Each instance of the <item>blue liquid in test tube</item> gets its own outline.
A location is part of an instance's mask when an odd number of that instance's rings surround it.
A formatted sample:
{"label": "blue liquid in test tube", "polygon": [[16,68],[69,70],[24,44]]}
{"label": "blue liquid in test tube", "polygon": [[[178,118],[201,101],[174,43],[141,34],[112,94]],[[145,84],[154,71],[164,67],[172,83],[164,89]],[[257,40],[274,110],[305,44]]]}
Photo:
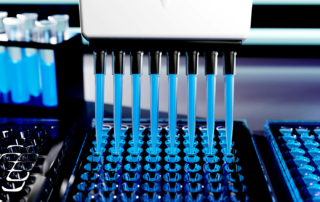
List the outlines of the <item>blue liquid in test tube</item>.
{"label": "blue liquid in test tube", "polygon": [[[36,97],[36,98],[40,96],[41,90],[40,75],[39,58],[39,54],[37,49],[33,48],[24,48],[22,52],[23,52],[24,63],[27,70],[27,74],[26,74],[28,89],[31,96]],[[22,33],[22,37],[23,41],[27,42],[36,41],[36,28],[35,23],[38,17],[38,13],[22,13],[17,15],[17,18],[21,21]],[[36,103],[34,104],[38,105],[41,103]]]}
{"label": "blue liquid in test tube", "polygon": [[189,152],[191,154],[193,154],[193,147],[195,134],[196,128],[196,119],[195,121],[196,115],[196,81],[197,75],[195,74],[188,74],[188,125],[189,139],[189,143],[190,147]]}
{"label": "blue liquid in test tube", "polygon": [[[47,107],[55,107],[58,105],[57,88],[55,59],[54,55],[54,51],[49,49],[42,49],[38,52],[40,52],[40,70],[41,74],[42,96],[42,104]],[[47,20],[36,21],[36,23],[38,34],[38,42],[43,43],[51,43],[52,40],[55,39],[55,29],[56,23]]]}
{"label": "blue liquid in test tube", "polygon": [[5,47],[4,46],[0,46],[0,103],[4,103],[8,104],[9,102],[9,93],[10,89],[9,82],[9,75],[7,63],[7,52]]}
{"label": "blue liquid in test tube", "polygon": [[[27,103],[30,99],[30,95],[27,86],[27,80],[26,78],[27,70],[23,62],[23,58],[22,49],[18,47],[8,47],[8,61],[7,66],[8,64],[10,82],[11,98],[13,103],[18,104]],[[20,22],[18,18],[9,17],[4,19],[3,21],[5,28],[6,34],[9,41],[19,41],[21,37]]]}

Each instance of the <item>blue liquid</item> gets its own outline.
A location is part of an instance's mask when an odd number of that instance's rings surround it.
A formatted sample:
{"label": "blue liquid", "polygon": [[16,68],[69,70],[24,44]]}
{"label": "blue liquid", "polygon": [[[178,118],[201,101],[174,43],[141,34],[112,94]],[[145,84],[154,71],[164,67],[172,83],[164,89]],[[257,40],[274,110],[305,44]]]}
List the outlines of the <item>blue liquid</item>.
{"label": "blue liquid", "polygon": [[119,154],[119,147],[121,132],[122,114],[122,83],[123,85],[122,78],[122,74],[114,74],[114,117],[114,125],[115,149],[115,153],[118,154]]}
{"label": "blue liquid", "polygon": [[13,103],[20,104],[28,102],[30,99],[30,95],[27,86],[28,86],[27,81],[26,75],[27,73],[27,69],[23,63],[21,48],[15,47],[8,47],[9,58],[8,63],[9,71],[10,71],[11,93]]}
{"label": "blue liquid", "polygon": [[208,153],[211,154],[212,154],[213,147],[213,143],[215,124],[214,113],[215,95],[215,84],[216,80],[215,77],[217,77],[213,74],[208,74],[207,77],[207,126],[208,144]]}
{"label": "blue liquid", "polygon": [[196,75],[194,74],[189,74],[188,77],[188,124],[190,148],[189,151],[192,155],[193,153],[194,139],[196,128],[196,119],[195,121],[196,115]]}
{"label": "blue liquid", "polygon": [[151,113],[150,117],[151,121],[151,127],[152,145],[152,154],[156,154],[156,147],[158,131],[158,117],[159,99],[159,75],[157,74],[152,74],[150,75],[151,83]]}
{"label": "blue liquid", "polygon": [[39,59],[39,55],[37,50],[32,48],[26,48],[24,49],[25,53],[25,63],[27,70],[27,76],[26,74],[28,87],[29,92],[32,96],[37,97],[39,96],[41,92],[40,79]]}
{"label": "blue liquid", "polygon": [[227,154],[230,154],[231,152],[231,147],[233,131],[233,115],[234,89],[234,75],[230,74],[226,74],[228,75],[225,75],[225,94],[226,112],[226,130],[227,148]]}
{"label": "blue liquid", "polygon": [[177,114],[176,116],[177,110],[177,75],[175,74],[169,74],[169,126],[170,144],[170,148],[171,154],[174,154],[174,146],[175,140],[176,130]]}
{"label": "blue liquid", "polygon": [[54,51],[52,50],[39,50],[41,51],[40,56],[40,67],[41,73],[42,93],[42,101],[44,106],[51,107],[55,107],[58,105],[57,92],[56,75],[56,71],[54,57]]}
{"label": "blue liquid", "polygon": [[138,154],[138,144],[139,136],[140,118],[140,74],[132,74],[132,128],[134,147],[134,154]]}
{"label": "blue liquid", "polygon": [[95,112],[96,130],[97,147],[96,151],[101,151],[101,144],[103,129],[103,125],[104,107],[104,74],[96,74],[96,95]]}
{"label": "blue liquid", "polygon": [[[9,83],[9,76],[8,67],[6,63],[7,59],[7,52],[4,47],[1,47],[0,45],[0,91],[1,97],[0,103],[9,103],[9,90],[10,92]],[[1,49],[5,49],[3,50],[1,50]]]}

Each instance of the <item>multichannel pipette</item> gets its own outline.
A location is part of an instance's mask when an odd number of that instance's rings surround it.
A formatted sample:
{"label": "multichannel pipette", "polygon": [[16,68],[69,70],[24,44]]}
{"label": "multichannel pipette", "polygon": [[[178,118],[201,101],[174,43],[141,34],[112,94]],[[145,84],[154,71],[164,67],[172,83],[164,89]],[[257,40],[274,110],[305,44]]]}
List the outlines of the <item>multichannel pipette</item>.
{"label": "multichannel pipette", "polygon": [[174,155],[175,143],[177,116],[177,85],[179,70],[179,64],[180,52],[176,51],[171,52],[167,53],[167,72],[169,79],[169,126],[170,146],[170,151],[172,155]]}
{"label": "multichannel pipette", "polygon": [[224,75],[225,75],[225,97],[226,117],[226,124],[225,122],[226,128],[227,148],[227,153],[226,151],[227,156],[234,156],[231,152],[232,145],[233,127],[233,117],[234,97],[234,79],[236,64],[236,52],[232,51],[231,52],[227,52],[223,54]]}
{"label": "multichannel pipette", "polygon": [[188,123],[189,143],[189,154],[193,155],[194,140],[196,129],[196,84],[198,67],[198,63],[199,53],[196,51],[191,51],[186,53],[186,71],[188,78]]}
{"label": "multichannel pipette", "polygon": [[210,52],[206,52],[205,55],[205,72],[207,79],[207,126],[208,146],[208,153],[209,155],[213,155],[213,142],[215,129],[214,108],[215,110],[214,104],[215,106],[215,97],[216,91],[215,89],[216,85],[217,65],[218,56],[218,52],[214,51]]}
{"label": "multichannel pipette", "polygon": [[112,55],[113,70],[114,80],[114,107],[113,111],[114,121],[114,127],[115,147],[115,154],[118,155],[120,154],[119,150],[121,133],[122,113],[122,105],[123,75],[124,59],[125,53],[122,51],[114,51]]}
{"label": "multichannel pipette", "polygon": [[141,87],[140,89],[141,82],[140,84],[140,79],[142,72],[142,66],[143,52],[141,51],[133,51],[131,54],[131,65],[132,85],[132,128],[134,147],[134,154],[138,155],[138,147],[140,120],[140,97],[141,91],[140,93]]}
{"label": "multichannel pipette", "polygon": [[151,127],[152,147],[152,155],[157,155],[157,154],[156,150],[157,146],[158,124],[158,120],[159,102],[159,76],[161,68],[161,57],[162,53],[159,51],[152,51],[154,52],[149,52],[149,70],[151,87],[150,89],[151,101],[150,99],[151,104],[150,115]]}
{"label": "multichannel pipette", "polygon": [[103,125],[104,105],[104,88],[105,68],[105,51],[101,50],[96,50],[92,53],[94,53],[94,60],[95,64],[94,65],[94,73],[96,77],[96,93],[95,114],[95,119],[96,139],[97,140],[96,151],[99,155],[101,151],[101,144],[103,129]]}

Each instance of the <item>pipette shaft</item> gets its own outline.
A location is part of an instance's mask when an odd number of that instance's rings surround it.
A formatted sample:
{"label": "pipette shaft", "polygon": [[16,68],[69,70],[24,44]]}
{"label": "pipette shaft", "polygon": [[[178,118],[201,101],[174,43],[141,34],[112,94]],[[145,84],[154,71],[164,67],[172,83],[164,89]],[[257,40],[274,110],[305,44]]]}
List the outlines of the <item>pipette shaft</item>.
{"label": "pipette shaft", "polygon": [[123,81],[123,70],[124,62],[123,64],[124,58],[124,52],[122,51],[114,51],[112,57],[113,55],[113,65],[114,85],[114,115],[113,113],[114,119],[114,127],[115,147],[115,154],[120,154],[119,149],[121,133],[122,113],[122,101]]}
{"label": "pipette shaft", "polygon": [[178,51],[174,51],[167,54],[167,58],[168,62],[167,63],[168,67],[167,71],[169,79],[169,126],[170,146],[170,150],[171,154],[174,154],[174,148],[176,132],[177,114],[177,86],[179,66],[179,60],[180,54]]}
{"label": "pipette shaft", "polygon": [[215,96],[216,92],[215,89],[216,85],[217,65],[217,60],[218,52],[212,51],[213,52],[209,52],[205,53],[205,73],[207,77],[207,126],[208,146],[208,154],[212,155],[213,147],[213,143],[215,127],[214,110],[215,100]]}
{"label": "pipette shaft", "polygon": [[140,93],[141,95],[140,89],[141,91],[140,84],[141,86],[140,79],[142,65],[142,61],[143,53],[140,51],[136,51],[131,54],[131,64],[132,84],[132,128],[134,147],[134,153],[138,155],[138,143],[139,137],[140,117]]}
{"label": "pipette shaft", "polygon": [[156,154],[156,147],[158,131],[158,121],[159,101],[159,76],[161,65],[161,52],[157,51],[149,53],[149,64],[150,62],[149,70],[151,86],[150,92],[151,96],[151,108],[150,112],[151,122],[151,127],[152,147],[152,154]]}
{"label": "pipette shaft", "polygon": [[95,125],[96,133],[96,152],[99,153],[101,152],[101,144],[103,128],[103,124],[104,104],[104,86],[105,66],[105,51],[94,51],[94,60],[95,64],[94,67],[96,78],[96,94],[95,113],[95,117],[96,127]]}
{"label": "pipette shaft", "polygon": [[225,84],[225,97],[226,117],[226,129],[227,149],[227,155],[231,154],[231,150],[233,131],[233,117],[234,97],[234,77],[236,65],[235,66],[236,58],[236,52],[231,51],[233,52],[224,53],[224,64]]}
{"label": "pipette shaft", "polygon": [[187,53],[186,57],[187,71],[186,70],[188,77],[188,123],[189,143],[189,154],[193,154],[194,145],[194,140],[196,129],[196,82],[197,78],[198,60],[198,52],[194,51]]}

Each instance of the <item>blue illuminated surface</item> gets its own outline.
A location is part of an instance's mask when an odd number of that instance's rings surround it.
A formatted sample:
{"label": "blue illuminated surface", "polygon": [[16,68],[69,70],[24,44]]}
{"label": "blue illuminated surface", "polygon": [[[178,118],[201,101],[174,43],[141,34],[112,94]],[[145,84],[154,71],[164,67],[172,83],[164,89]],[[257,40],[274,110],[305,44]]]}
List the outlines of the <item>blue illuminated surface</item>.
{"label": "blue illuminated surface", "polygon": [[150,117],[151,121],[151,127],[152,145],[152,151],[154,155],[156,152],[156,148],[158,129],[158,119],[159,101],[159,75],[157,74],[152,74],[150,75],[151,83],[151,109],[150,113],[151,113]]}
{"label": "blue illuminated surface", "polygon": [[122,74],[114,74],[114,116],[114,125],[115,143],[115,150],[116,154],[119,154],[119,146],[121,133],[121,129],[122,111],[122,83],[123,85],[122,78]]}
{"label": "blue illuminated surface", "polygon": [[207,77],[207,122],[208,140],[209,150],[209,154],[212,154],[213,144],[214,133],[215,127],[214,112],[215,94],[215,88],[216,78],[215,74],[208,74]]}
{"label": "blue illuminated surface", "polygon": [[101,142],[103,129],[103,125],[104,107],[104,74],[96,74],[96,95],[95,112],[96,130],[97,147],[96,151],[101,151]]}
{"label": "blue illuminated surface", "polygon": [[[42,57],[47,57],[45,56],[41,56],[40,63],[41,76],[42,84],[42,101],[44,106],[49,107],[54,107],[58,105],[56,77],[56,69],[54,59],[53,60],[49,62],[45,61],[46,59]],[[45,54],[47,53],[52,54],[54,55],[53,50],[40,50]],[[49,53],[49,51],[52,52],[53,53]]]}
{"label": "blue illuminated surface", "polygon": [[227,154],[230,154],[231,152],[231,147],[233,131],[233,114],[234,88],[234,75],[230,74],[226,74],[225,77],[225,94],[226,112],[226,128],[227,146]]}
{"label": "blue illuminated surface", "polygon": [[138,144],[139,136],[140,118],[140,89],[141,91],[140,84],[140,74],[132,74],[132,129],[134,145],[134,153],[137,154],[138,154]]}
{"label": "blue illuminated surface", "polygon": [[171,153],[173,154],[176,131],[176,127],[177,117],[176,112],[177,114],[177,81],[178,79],[176,74],[169,74],[169,125],[170,143]]}
{"label": "blue illuminated surface", "polygon": [[188,129],[190,146],[189,153],[193,154],[194,139],[196,128],[196,86],[196,74],[189,74],[188,77]]}

